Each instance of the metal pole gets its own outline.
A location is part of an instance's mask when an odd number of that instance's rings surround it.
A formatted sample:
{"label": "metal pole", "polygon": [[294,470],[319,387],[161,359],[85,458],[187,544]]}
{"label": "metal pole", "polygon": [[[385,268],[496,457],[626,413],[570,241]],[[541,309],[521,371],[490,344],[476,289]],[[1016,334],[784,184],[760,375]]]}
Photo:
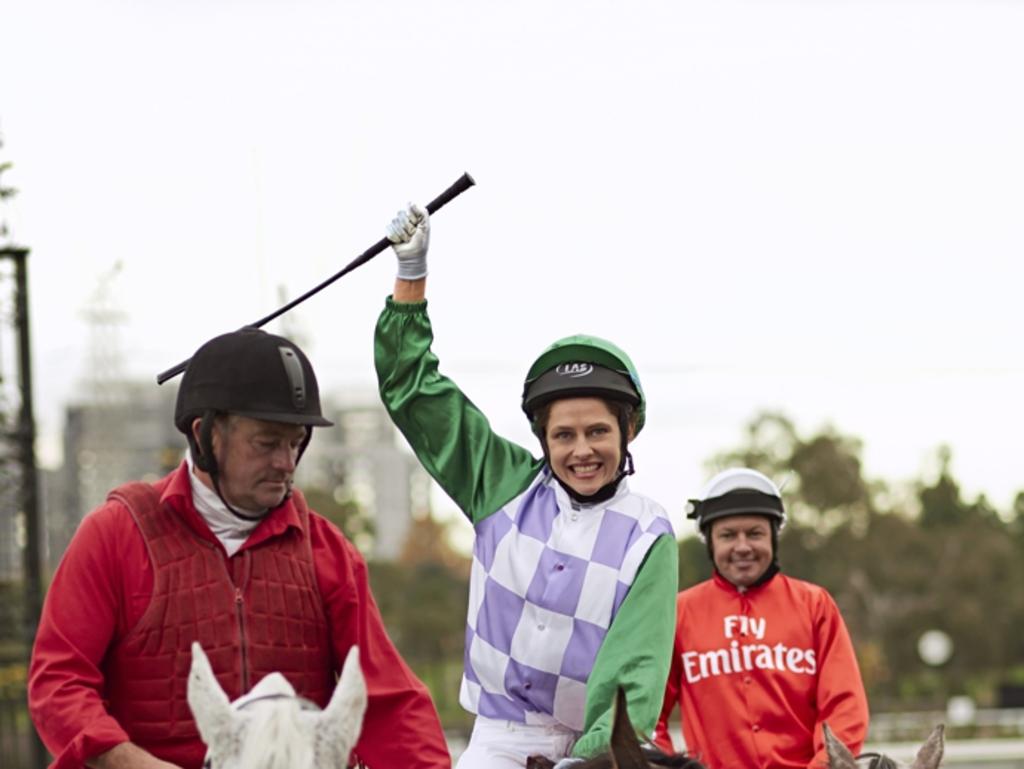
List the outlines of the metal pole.
{"label": "metal pole", "polygon": [[[27,651],[31,653],[42,605],[41,534],[41,515],[38,500],[38,484],[35,451],[35,427],[33,398],[28,293],[27,258],[30,250],[23,247],[9,246],[0,249],[0,257],[10,257],[15,263],[15,318],[18,335],[20,410],[16,433],[21,472],[21,508],[25,519],[26,543],[23,560],[25,611],[24,635]],[[34,728],[29,737],[30,765],[35,769],[44,769],[48,763],[45,751]]]}

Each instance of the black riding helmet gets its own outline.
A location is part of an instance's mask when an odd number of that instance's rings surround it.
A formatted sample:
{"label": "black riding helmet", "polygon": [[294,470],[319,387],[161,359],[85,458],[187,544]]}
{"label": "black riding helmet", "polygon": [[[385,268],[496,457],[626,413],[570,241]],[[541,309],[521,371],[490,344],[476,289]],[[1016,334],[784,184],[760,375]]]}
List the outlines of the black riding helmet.
{"label": "black riding helmet", "polygon": [[[235,414],[256,419],[314,427],[334,424],[322,416],[317,380],[309,360],[297,345],[285,338],[255,328],[248,327],[213,338],[200,347],[189,361],[177,394],[174,424],[186,437],[195,466],[211,475],[217,493],[233,513],[247,520],[251,517],[239,514],[220,494],[217,463],[212,450],[212,429],[216,415]],[[191,428],[195,418],[202,419],[198,443]],[[308,429],[298,456],[303,453],[312,436]]]}

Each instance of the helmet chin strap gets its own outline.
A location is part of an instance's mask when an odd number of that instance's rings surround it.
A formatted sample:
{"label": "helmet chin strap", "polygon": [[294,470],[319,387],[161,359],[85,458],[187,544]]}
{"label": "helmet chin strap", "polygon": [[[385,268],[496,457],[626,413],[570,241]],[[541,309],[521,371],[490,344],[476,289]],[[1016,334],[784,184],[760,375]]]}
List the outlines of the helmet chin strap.
{"label": "helmet chin strap", "polygon": [[[262,514],[246,514],[239,511],[227,501],[221,490],[218,477],[220,473],[211,473],[211,478],[216,494],[231,514],[240,519],[249,522],[255,522],[263,520],[271,508],[265,509]],[[290,495],[290,487],[289,490],[284,499]]]}
{"label": "helmet chin strap", "polygon": [[[220,474],[218,464],[212,447],[212,433],[216,416],[215,412],[208,410],[202,417],[200,425],[200,442],[196,443],[192,434],[188,434],[188,442],[193,455],[193,460],[197,467],[209,475],[215,492],[228,511],[234,516],[241,520],[248,522],[258,522],[264,519],[271,508],[266,509],[261,513],[244,513],[235,508],[226,498],[221,489],[219,478]],[[278,506],[288,499],[291,495],[291,483],[288,489]]]}

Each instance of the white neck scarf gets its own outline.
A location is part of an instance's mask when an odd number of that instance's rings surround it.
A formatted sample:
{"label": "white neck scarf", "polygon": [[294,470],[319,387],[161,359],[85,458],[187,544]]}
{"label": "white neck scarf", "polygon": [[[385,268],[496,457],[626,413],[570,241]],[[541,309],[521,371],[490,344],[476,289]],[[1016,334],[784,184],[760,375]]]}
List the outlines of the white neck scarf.
{"label": "white neck scarf", "polygon": [[[248,537],[261,521],[257,520],[250,521],[242,519],[231,513],[216,492],[206,486],[197,476],[191,454],[186,455],[189,472],[189,478],[195,507],[212,532],[223,545],[229,557],[236,553]],[[266,511],[250,511],[238,508],[241,513],[253,516],[263,515]]]}

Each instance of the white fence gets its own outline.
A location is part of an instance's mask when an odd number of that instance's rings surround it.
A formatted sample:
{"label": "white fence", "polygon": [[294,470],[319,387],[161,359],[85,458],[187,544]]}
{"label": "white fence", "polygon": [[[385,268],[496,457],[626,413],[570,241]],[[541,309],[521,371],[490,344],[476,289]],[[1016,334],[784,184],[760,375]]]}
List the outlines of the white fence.
{"label": "white fence", "polygon": [[946,723],[949,737],[957,738],[1024,738],[1024,709],[977,709],[958,717],[956,713],[943,711],[927,711],[892,713],[872,713],[868,742],[911,742],[924,738],[936,724]]}
{"label": "white fence", "polygon": [[943,766],[960,769],[1024,769],[1024,709],[979,709],[958,717],[956,712],[931,711],[873,714],[867,743],[864,750],[884,753],[898,760],[907,761],[912,759],[921,743],[936,724],[943,723],[947,724],[947,737]]}
{"label": "white fence", "polygon": [[[974,710],[969,721],[958,723],[946,711],[931,711],[872,714],[868,740],[862,752],[879,752],[904,762],[911,762],[923,741],[937,724],[943,723],[947,725],[943,767],[962,769],[1024,769],[1024,709]],[[677,748],[684,746],[678,723],[670,724],[670,733]]]}
{"label": "white fence", "polygon": [[[968,740],[946,740],[943,767],[962,769],[1024,769],[1024,739],[972,739]],[[887,743],[868,743],[863,750],[883,753],[897,760],[909,763],[914,757],[922,741],[913,742]]]}

